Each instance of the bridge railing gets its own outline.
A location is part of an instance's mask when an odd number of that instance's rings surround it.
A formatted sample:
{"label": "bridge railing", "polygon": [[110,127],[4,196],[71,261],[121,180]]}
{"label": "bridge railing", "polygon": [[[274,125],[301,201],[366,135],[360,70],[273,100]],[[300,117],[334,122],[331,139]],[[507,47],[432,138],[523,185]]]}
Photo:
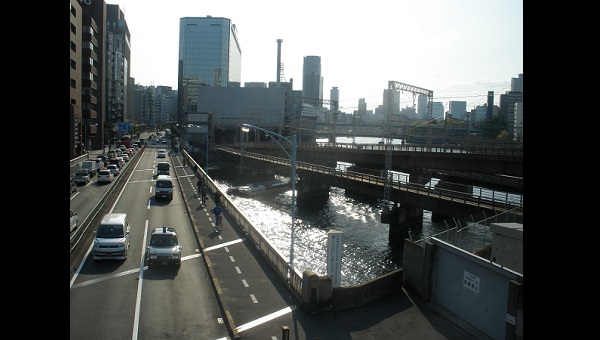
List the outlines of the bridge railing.
{"label": "bridge railing", "polygon": [[[445,182],[446,186],[453,188],[457,188],[458,190],[446,188],[438,187],[434,181],[430,181],[426,184],[410,182],[410,175],[396,172],[392,172],[391,185],[393,189],[408,191],[412,193],[463,204],[470,205],[480,208],[492,209],[510,209],[523,206],[523,196],[455,183]],[[297,169],[315,172],[381,186],[385,186],[385,175],[378,176],[370,174],[348,170],[348,166],[344,165],[339,165],[335,168],[304,162],[296,161]],[[287,158],[283,158],[240,150],[223,146],[219,146],[216,148],[238,155],[264,161],[287,166],[291,166],[291,161]]]}
{"label": "bridge railing", "polygon": [[[491,144],[470,144],[446,145],[442,144],[436,145],[426,145],[416,144],[406,145],[391,144],[389,146],[394,153],[408,153],[413,154],[421,152],[428,153],[434,152],[441,156],[457,157],[455,156],[471,157],[475,156],[484,159],[506,157],[516,158],[523,157],[523,149],[517,145],[512,146],[508,146],[504,144],[499,145]],[[315,142],[297,143],[297,150],[307,150],[305,151],[317,150],[322,151],[326,149],[338,150],[342,149],[359,150],[377,152],[386,152],[386,147],[385,143],[369,144],[341,143]],[[281,147],[271,142],[247,142],[240,144],[235,144],[236,149],[242,146],[248,148],[275,149],[280,149]]]}

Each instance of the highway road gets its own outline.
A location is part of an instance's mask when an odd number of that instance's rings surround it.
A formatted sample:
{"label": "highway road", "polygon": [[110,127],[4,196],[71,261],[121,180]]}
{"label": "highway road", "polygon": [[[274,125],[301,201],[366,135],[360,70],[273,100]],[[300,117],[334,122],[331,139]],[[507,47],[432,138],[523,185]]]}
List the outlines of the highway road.
{"label": "highway road", "polygon": [[[77,193],[71,195],[71,208],[77,211],[81,218],[92,222],[86,229],[85,222],[72,236],[70,299],[70,339],[188,339],[192,338],[215,339],[227,339],[228,333],[206,267],[200,254],[199,247],[178,186],[174,187],[174,197],[172,201],[157,201],[154,197],[155,166],[158,160],[172,161],[169,157],[165,159],[156,159],[156,149],[148,148],[134,156],[120,176],[122,181],[109,184],[97,184],[95,179],[85,187],[79,187]],[[131,243],[127,260],[121,261],[106,260],[94,261],[91,256],[92,238],[91,231],[105,212],[123,212],[128,214],[131,226]],[[144,260],[145,248],[151,228],[163,226],[176,227],[182,247],[182,263],[180,268],[147,268]],[[97,204],[112,190],[114,199],[107,199],[104,208],[95,211]]]}

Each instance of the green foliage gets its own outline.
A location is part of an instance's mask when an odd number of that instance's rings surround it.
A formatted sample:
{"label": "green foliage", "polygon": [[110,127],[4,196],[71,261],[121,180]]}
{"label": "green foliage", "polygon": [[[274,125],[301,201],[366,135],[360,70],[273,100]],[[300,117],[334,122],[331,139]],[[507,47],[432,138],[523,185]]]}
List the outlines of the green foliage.
{"label": "green foliage", "polygon": [[503,140],[508,140],[510,136],[507,130],[503,130],[497,135],[496,139]]}

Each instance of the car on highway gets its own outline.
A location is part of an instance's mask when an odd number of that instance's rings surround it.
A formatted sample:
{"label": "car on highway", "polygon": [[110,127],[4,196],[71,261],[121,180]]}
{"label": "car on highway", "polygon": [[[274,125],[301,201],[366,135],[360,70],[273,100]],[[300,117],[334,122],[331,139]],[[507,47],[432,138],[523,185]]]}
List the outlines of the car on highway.
{"label": "car on highway", "polygon": [[70,232],[71,232],[76,229],[79,225],[78,215],[72,210],[70,210]]}
{"label": "car on highway", "polygon": [[113,173],[110,169],[103,169],[99,171],[97,177],[97,183],[111,183],[114,179],[115,175]]}
{"label": "car on highway", "polygon": [[110,170],[116,178],[119,175],[120,171],[120,169],[117,164],[111,164],[107,165],[106,169]]}
{"label": "car on highway", "polygon": [[97,171],[98,171],[102,170],[105,166],[106,165],[104,159],[101,157],[99,157],[94,160],[96,163],[96,167]]}
{"label": "car on highway", "polygon": [[97,229],[93,231],[94,238],[93,245],[93,259],[97,260],[112,259],[123,260],[127,259],[128,253],[128,249],[130,245],[130,225],[128,217],[126,213],[108,213],[103,216]]}
{"label": "car on highway", "polygon": [[73,180],[75,179],[70,179],[70,194],[71,194],[77,191],[77,183]]}
{"label": "car on highway", "polygon": [[173,198],[173,190],[174,184],[172,178],[168,175],[158,175],[156,180],[155,189],[155,200],[163,199],[172,200]]}
{"label": "car on highway", "polygon": [[179,243],[178,239],[178,235],[175,229],[176,228],[163,226],[154,228],[151,234],[146,251],[146,261],[149,268],[157,265],[162,266],[166,266],[173,265],[179,268],[181,263],[181,253],[182,247]]}
{"label": "car on highway", "polygon": [[87,185],[91,180],[90,175],[90,171],[89,173],[88,169],[81,168],[76,170],[75,176],[73,177],[73,181],[78,185]]}
{"label": "car on highway", "polygon": [[166,150],[162,149],[159,149],[157,152],[157,158],[166,158]]}

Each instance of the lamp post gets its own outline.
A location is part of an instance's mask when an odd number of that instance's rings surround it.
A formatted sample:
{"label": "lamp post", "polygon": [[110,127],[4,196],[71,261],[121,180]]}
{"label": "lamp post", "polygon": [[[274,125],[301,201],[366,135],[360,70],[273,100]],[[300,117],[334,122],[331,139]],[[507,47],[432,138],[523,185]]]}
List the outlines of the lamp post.
{"label": "lamp post", "polygon": [[291,241],[290,250],[290,258],[289,262],[290,266],[290,279],[294,270],[293,262],[294,256],[294,243],[295,221],[295,202],[296,164],[296,157],[297,137],[294,133],[291,140],[283,136],[272,131],[268,130],[248,124],[242,124],[242,131],[247,132],[252,128],[262,131],[272,136],[276,136],[288,142],[291,146],[291,156],[287,151],[276,139],[273,139],[284,151],[291,161],[291,175],[290,179],[292,182],[291,213],[291,230],[290,243]]}

